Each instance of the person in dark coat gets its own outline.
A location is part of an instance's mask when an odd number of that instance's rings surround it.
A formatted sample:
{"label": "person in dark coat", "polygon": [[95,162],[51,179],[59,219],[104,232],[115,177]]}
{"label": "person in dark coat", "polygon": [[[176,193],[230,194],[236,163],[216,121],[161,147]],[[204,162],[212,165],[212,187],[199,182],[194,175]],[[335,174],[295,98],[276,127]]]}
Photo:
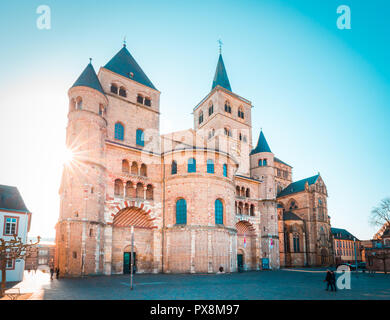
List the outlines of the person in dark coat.
{"label": "person in dark coat", "polygon": [[331,291],[337,291],[336,282],[336,278],[335,273],[332,269],[331,274]]}
{"label": "person in dark coat", "polygon": [[327,291],[329,290],[329,286],[331,286],[332,279],[332,275],[330,271],[331,270],[327,270],[326,277],[324,281],[325,282],[327,282],[326,292]]}
{"label": "person in dark coat", "polygon": [[56,275],[56,279],[59,279],[59,273],[60,271],[58,267],[55,269]]}

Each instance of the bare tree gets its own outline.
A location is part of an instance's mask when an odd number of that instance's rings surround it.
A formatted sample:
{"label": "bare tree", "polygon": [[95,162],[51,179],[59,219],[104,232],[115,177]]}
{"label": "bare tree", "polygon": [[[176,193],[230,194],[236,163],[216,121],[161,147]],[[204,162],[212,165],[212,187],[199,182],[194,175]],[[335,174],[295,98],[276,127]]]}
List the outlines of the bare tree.
{"label": "bare tree", "polygon": [[32,243],[32,241],[28,244],[24,244],[21,238],[14,235],[12,240],[5,240],[0,237],[0,266],[2,275],[2,279],[0,293],[0,298],[4,296],[5,292],[6,278],[6,269],[8,261],[12,261],[16,259],[24,259],[34,253],[37,248],[36,247],[40,240],[39,235],[36,243]]}
{"label": "bare tree", "polygon": [[381,227],[385,225],[390,225],[390,197],[383,199],[378,206],[373,208],[370,215],[369,221],[371,225]]}

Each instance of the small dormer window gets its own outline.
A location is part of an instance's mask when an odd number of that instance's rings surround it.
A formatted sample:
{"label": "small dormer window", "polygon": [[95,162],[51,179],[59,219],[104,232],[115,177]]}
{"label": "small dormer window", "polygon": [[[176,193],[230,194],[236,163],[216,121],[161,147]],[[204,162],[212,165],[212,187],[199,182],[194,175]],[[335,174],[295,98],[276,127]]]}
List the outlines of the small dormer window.
{"label": "small dormer window", "polygon": [[118,94],[118,88],[115,84],[111,84],[111,88],[110,89],[111,93]]}

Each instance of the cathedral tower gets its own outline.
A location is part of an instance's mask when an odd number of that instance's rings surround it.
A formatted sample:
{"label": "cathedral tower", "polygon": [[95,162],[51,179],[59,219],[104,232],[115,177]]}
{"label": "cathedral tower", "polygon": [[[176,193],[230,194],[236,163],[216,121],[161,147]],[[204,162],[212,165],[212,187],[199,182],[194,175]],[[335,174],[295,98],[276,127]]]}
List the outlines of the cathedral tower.
{"label": "cathedral tower", "polygon": [[62,180],[59,193],[61,199],[59,220],[56,226],[56,240],[58,249],[56,263],[62,275],[73,276],[101,273],[103,264],[102,235],[104,220],[105,177],[106,172],[105,163],[105,142],[107,123],[105,118],[108,101],[91,63],[90,62],[75,83],[68,91],[69,101],[68,123],[66,137],[66,145],[73,155],[73,159],[64,165]]}
{"label": "cathedral tower", "polygon": [[197,132],[203,134],[208,140],[208,148],[215,149],[226,152],[236,158],[239,163],[239,167],[237,173],[248,176],[250,171],[249,166],[249,153],[252,140],[251,131],[251,102],[232,92],[230,84],[222,57],[220,53],[212,85],[211,91],[194,109],[194,127]]}

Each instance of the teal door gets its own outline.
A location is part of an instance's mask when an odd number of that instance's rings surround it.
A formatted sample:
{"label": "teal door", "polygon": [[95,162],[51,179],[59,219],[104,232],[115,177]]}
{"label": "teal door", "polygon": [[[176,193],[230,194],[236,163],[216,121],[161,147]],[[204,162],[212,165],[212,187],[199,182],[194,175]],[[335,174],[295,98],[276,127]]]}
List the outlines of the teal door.
{"label": "teal door", "polygon": [[237,267],[239,272],[243,270],[243,255],[241,254],[237,254]]}
{"label": "teal door", "polygon": [[[123,264],[123,273],[126,274],[130,274],[130,265],[131,267],[130,254],[131,256],[130,252],[126,252],[124,253]],[[136,253],[133,253],[133,273],[135,273],[136,269]]]}

